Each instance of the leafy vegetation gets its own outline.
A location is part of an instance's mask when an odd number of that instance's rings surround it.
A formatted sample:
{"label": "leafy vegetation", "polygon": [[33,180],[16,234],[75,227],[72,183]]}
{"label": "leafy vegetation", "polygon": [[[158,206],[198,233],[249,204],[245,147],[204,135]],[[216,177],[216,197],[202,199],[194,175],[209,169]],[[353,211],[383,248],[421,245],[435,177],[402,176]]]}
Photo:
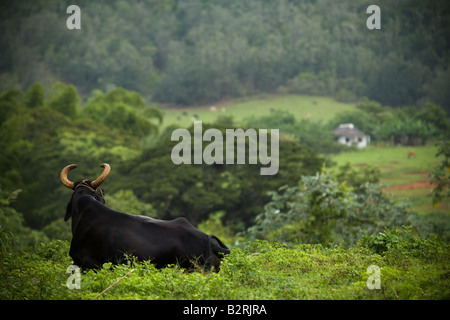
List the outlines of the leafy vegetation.
{"label": "leafy vegetation", "polygon": [[298,187],[281,187],[278,192],[270,192],[272,199],[265,207],[263,212],[255,218],[255,225],[248,230],[248,237],[280,242],[295,243],[320,243],[325,244],[342,242],[346,244],[354,243],[360,239],[362,235],[369,235],[380,231],[385,227],[395,227],[411,224],[412,213],[408,212],[407,206],[403,204],[394,204],[392,200],[383,195],[381,189],[368,182],[354,187],[347,186],[345,182],[340,183],[326,174],[318,174],[313,177],[303,176]]}
{"label": "leafy vegetation", "polygon": [[[448,299],[450,294],[449,287],[449,246],[435,237],[427,238],[418,237],[408,229],[386,231],[366,238],[347,249],[340,247],[325,247],[321,245],[297,245],[290,248],[283,244],[260,241],[253,241],[232,249],[232,253],[223,260],[220,273],[187,272],[176,266],[157,270],[150,262],[136,262],[131,259],[125,264],[114,266],[105,263],[102,269],[81,274],[80,289],[68,289],[66,283],[70,280],[66,270],[71,263],[67,256],[68,242],[58,241],[37,245],[32,253],[8,255],[2,259],[0,278],[0,299],[172,299],[226,299],[231,300],[238,299]],[[367,268],[372,264],[380,267],[381,288],[370,290],[367,286],[368,275]]]}
{"label": "leafy vegetation", "polygon": [[[450,165],[449,161],[450,153],[450,142],[448,141],[438,143],[438,151],[435,157],[443,156],[444,158],[442,159],[440,164],[436,166],[431,174],[431,183],[437,183],[437,186],[433,190],[433,202],[434,206],[438,206],[441,201],[450,197],[450,188],[449,190],[450,182]],[[445,194],[445,189],[448,191]]]}

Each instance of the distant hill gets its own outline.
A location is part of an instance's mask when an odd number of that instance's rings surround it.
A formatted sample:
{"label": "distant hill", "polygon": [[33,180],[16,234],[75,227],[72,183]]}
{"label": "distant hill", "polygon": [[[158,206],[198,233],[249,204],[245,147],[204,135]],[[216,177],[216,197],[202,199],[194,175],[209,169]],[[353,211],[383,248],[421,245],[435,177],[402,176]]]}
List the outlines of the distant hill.
{"label": "distant hill", "polygon": [[69,30],[65,24],[70,16],[66,11],[69,3],[57,0],[36,1],[1,1],[0,9],[0,92],[15,87],[25,91],[37,80],[47,87],[56,80],[75,85],[81,95],[86,96],[96,89],[104,91],[117,87],[137,91],[149,100],[179,106],[208,104],[217,101],[246,97],[262,93],[281,93],[331,96],[343,101],[353,101],[363,96],[389,106],[422,105],[428,100],[449,110],[450,56],[450,5],[449,1],[384,0],[376,1],[381,11],[381,30],[369,30],[366,25],[368,3],[354,0],[290,1],[231,0],[225,1],[196,0],[130,1],[121,0],[75,1],[81,11],[81,30]]}

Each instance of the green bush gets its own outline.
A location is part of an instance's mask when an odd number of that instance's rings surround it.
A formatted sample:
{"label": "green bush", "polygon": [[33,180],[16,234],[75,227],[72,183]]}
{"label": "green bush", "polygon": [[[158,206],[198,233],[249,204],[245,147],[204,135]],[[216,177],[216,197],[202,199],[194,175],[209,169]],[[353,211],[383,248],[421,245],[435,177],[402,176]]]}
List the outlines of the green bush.
{"label": "green bush", "polygon": [[[450,197],[450,141],[441,141],[436,144],[438,148],[438,153],[437,151],[436,157],[443,156],[439,165],[435,166],[433,170],[430,174],[430,182],[436,185],[435,186],[432,191],[433,201],[433,206],[438,206],[440,202]],[[447,192],[444,190],[447,189]]]}
{"label": "green bush", "polygon": [[412,257],[428,260],[440,259],[445,252],[448,251],[448,247],[445,243],[441,242],[437,236],[433,234],[426,238],[420,237],[414,234],[411,227],[403,227],[403,229],[386,230],[373,235],[367,236],[361,239],[361,246],[369,248],[373,252],[377,254],[399,258]]}
{"label": "green bush", "polygon": [[256,217],[254,226],[250,227],[247,232],[247,236],[252,239],[266,239],[272,241],[291,243],[338,243],[343,242],[347,244],[354,243],[363,236],[380,231],[385,227],[396,227],[406,224],[410,224],[413,215],[405,204],[396,204],[384,195],[380,187],[371,183],[363,183],[354,187],[347,186],[346,182],[338,182],[334,177],[324,174],[318,174],[314,176],[303,176],[298,186],[290,187],[285,186],[276,191],[269,193],[272,199],[264,208],[263,212]]}
{"label": "green bush", "polygon": [[16,252],[11,252],[4,256],[0,268],[0,299],[38,300],[47,299],[65,299],[70,298],[70,293],[65,286],[67,278],[66,268],[73,263],[68,255],[69,242],[55,240],[55,241],[43,243],[36,245],[32,253]]}
{"label": "green bush", "polygon": [[9,195],[8,193],[3,191],[0,184],[0,262],[3,255],[13,250],[25,250],[33,246],[35,243],[48,240],[44,233],[40,231],[31,229],[25,225],[23,215],[12,207],[12,203],[15,202],[22,190],[20,189],[16,190]]}

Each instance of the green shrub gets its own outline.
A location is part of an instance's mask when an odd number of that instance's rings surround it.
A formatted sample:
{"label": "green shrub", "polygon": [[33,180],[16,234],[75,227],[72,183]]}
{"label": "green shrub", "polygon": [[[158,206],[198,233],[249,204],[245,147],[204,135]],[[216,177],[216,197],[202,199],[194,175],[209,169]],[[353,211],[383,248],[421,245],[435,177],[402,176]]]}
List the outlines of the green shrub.
{"label": "green shrub", "polygon": [[269,192],[272,200],[264,207],[264,211],[255,218],[255,225],[247,229],[247,236],[252,239],[266,239],[272,241],[291,243],[343,243],[350,244],[354,243],[362,237],[380,231],[385,227],[397,227],[410,223],[410,219],[413,215],[405,204],[396,204],[384,195],[380,187],[371,183],[363,183],[354,188],[347,186],[345,181],[341,183],[331,176],[323,174],[318,174],[314,176],[303,176],[298,186],[290,187],[284,186],[277,192]]}
{"label": "green shrub", "polygon": [[440,259],[442,255],[449,252],[449,246],[440,240],[436,235],[432,234],[427,238],[420,237],[414,233],[411,227],[404,227],[401,229],[387,229],[383,232],[361,238],[361,246],[369,248],[373,253],[399,258],[411,257],[434,261],[436,259]]}
{"label": "green shrub", "polygon": [[68,254],[69,242],[55,240],[55,241],[43,243],[36,245],[32,253],[10,253],[5,256],[0,267],[0,299],[17,299],[21,300],[26,299],[33,299],[37,300],[48,299],[65,299],[70,298],[70,293],[65,286],[67,278],[66,270],[68,266],[72,264],[71,260]]}

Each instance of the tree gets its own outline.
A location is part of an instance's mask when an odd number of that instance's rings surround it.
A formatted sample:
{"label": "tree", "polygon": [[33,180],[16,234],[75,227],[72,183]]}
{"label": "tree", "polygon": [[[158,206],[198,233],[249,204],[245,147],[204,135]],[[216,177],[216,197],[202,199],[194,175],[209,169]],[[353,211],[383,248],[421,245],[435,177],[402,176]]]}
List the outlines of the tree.
{"label": "tree", "polygon": [[22,214],[13,207],[13,203],[17,201],[22,201],[19,199],[22,189],[17,189],[9,194],[0,185],[0,261],[1,263],[6,254],[12,251],[29,249],[37,242],[48,241],[47,237],[42,232],[31,229],[26,225]]}
{"label": "tree", "polygon": [[434,73],[430,80],[424,84],[423,88],[425,97],[421,100],[427,101],[431,101],[436,104],[444,107],[448,117],[450,114],[450,93],[448,89],[450,85],[450,67],[445,68],[436,68]]}
{"label": "tree", "polygon": [[13,114],[20,111],[20,108],[22,104],[23,97],[23,93],[19,90],[15,89],[11,89],[4,92],[0,94],[0,125],[9,118]]}
{"label": "tree", "polygon": [[[154,135],[158,133],[158,126],[162,121],[162,114],[156,107],[147,107],[145,101],[139,93],[121,88],[116,88],[106,93],[99,91],[95,91],[92,96],[86,103],[81,111],[84,118],[89,118],[104,124],[110,128],[118,129],[137,137],[142,138],[151,134]],[[158,124],[153,123],[150,119],[154,119],[158,120]]]}
{"label": "tree", "polygon": [[450,125],[449,118],[444,109],[437,105],[432,103],[428,102],[421,108],[418,111],[414,116],[414,118],[430,124],[436,127],[440,134],[441,134],[445,137],[449,137],[450,131]]}
{"label": "tree", "polygon": [[44,89],[41,83],[37,82],[35,82],[28,90],[25,94],[24,97],[24,102],[25,106],[29,108],[42,107],[44,106]]}
{"label": "tree", "polygon": [[389,141],[397,144],[408,145],[421,145],[427,142],[428,139],[434,137],[437,131],[436,126],[421,120],[417,120],[413,118],[409,118],[403,119],[395,118],[391,121],[381,123],[374,131],[375,138],[380,141]]}
{"label": "tree", "polygon": [[62,83],[55,83],[52,88],[49,98],[47,102],[47,106],[61,113],[70,118],[76,118],[78,111],[79,98],[76,89],[74,85],[66,85]]}
{"label": "tree", "polygon": [[391,52],[380,62],[376,72],[369,81],[367,92],[369,98],[391,106],[412,105],[420,98],[420,91],[416,88],[421,88],[424,84],[429,74],[429,69],[416,59],[409,60],[395,53]]}
{"label": "tree", "polygon": [[[67,196],[58,179],[52,178],[66,165],[68,161],[78,163],[81,168],[77,172],[82,178],[95,177],[98,173],[96,169],[100,163],[109,162],[114,166],[118,163],[137,156],[141,149],[137,138],[127,134],[116,128],[111,128],[86,118],[82,119],[69,118],[64,114],[65,110],[74,110],[77,99],[76,92],[73,87],[60,83],[53,86],[48,101],[44,101],[44,106],[32,103],[33,99],[28,99],[33,91],[39,91],[39,85],[35,85],[33,90],[29,89],[23,98],[24,94],[20,90],[9,91],[0,95],[0,104],[9,108],[4,120],[0,125],[0,179],[4,188],[10,190],[22,189],[21,198],[15,205],[18,212],[22,212],[26,225],[35,229],[39,229],[61,217],[61,211],[67,204]],[[130,103],[137,104],[143,111],[148,112],[140,95],[127,95],[125,100]],[[30,103],[31,108],[25,106],[26,101]]]}
{"label": "tree", "polygon": [[380,123],[379,119],[373,115],[365,111],[359,109],[355,110],[344,111],[337,114],[333,119],[329,121],[328,126],[329,130],[333,130],[341,124],[351,123],[357,128],[367,134],[373,136],[375,130]]}
{"label": "tree", "polygon": [[[430,173],[430,183],[435,184],[435,186],[432,191],[433,200],[432,201],[434,206],[438,206],[444,199],[448,199],[450,196],[450,141],[442,141],[437,144],[438,150],[436,157],[442,156],[445,157],[441,160],[441,164],[435,167],[432,173]],[[444,190],[447,189],[447,192]]]}

